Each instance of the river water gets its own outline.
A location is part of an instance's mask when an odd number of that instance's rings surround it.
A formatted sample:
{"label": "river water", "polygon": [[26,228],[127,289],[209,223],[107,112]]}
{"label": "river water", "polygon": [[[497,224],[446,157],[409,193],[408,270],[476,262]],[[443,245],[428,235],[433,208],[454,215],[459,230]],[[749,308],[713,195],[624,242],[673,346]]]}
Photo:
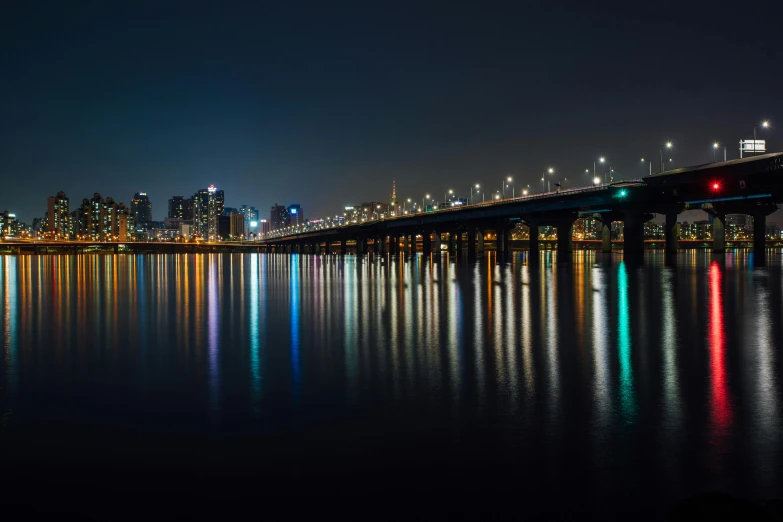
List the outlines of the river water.
{"label": "river water", "polygon": [[542,252],[538,264],[519,253],[500,260],[492,252],[477,260],[415,256],[189,255],[153,256],[0,256],[2,363],[0,369],[1,457],[4,496],[25,508],[120,518],[226,515],[284,505],[292,518],[309,511],[368,519],[401,518],[620,518],[666,519],[678,504],[707,492],[721,492],[754,502],[783,497],[782,364],[783,277],[780,252],[770,252],[766,268],[753,268],[752,253],[730,253],[720,257],[693,250],[680,253],[675,268],[665,267],[661,255],[650,252],[642,265],[625,263],[621,254],[575,253],[572,264],[557,264],[554,252]]}

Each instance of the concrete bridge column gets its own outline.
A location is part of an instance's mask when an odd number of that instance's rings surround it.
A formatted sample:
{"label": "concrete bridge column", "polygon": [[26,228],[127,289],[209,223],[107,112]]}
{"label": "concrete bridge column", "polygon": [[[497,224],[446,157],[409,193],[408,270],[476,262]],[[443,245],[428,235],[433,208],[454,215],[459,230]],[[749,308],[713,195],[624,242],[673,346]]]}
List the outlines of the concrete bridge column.
{"label": "concrete bridge column", "polygon": [[[114,254],[118,254],[119,252],[119,246],[118,244],[114,244],[113,246],[113,250]],[[37,248],[36,250],[36,255],[37,253]]]}
{"label": "concrete bridge column", "polygon": [[754,262],[754,266],[764,266],[766,259],[765,251],[766,245],[766,240],[765,236],[766,228],[766,214],[756,213],[753,216],[753,242]]}
{"label": "concrete bridge column", "polygon": [[642,215],[634,213],[629,213],[624,215],[624,254],[639,255],[643,255],[644,251],[644,245],[643,228],[645,220]]}
{"label": "concrete bridge column", "polygon": [[477,252],[480,253],[484,253],[485,249],[484,242],[484,236],[485,232],[482,228],[478,228],[477,233],[478,231],[477,242]]}
{"label": "concrete bridge column", "polygon": [[423,251],[424,255],[430,255],[432,252],[432,240],[430,231],[422,231],[421,236],[422,234],[422,239]]}
{"label": "concrete bridge column", "polygon": [[467,243],[467,251],[469,256],[475,256],[477,252],[476,250],[477,236],[479,232],[477,228],[473,227],[468,227],[466,235]]}
{"label": "concrete bridge column", "polygon": [[324,246],[324,250],[323,250],[326,255],[330,255],[332,251],[332,248],[331,239],[327,239],[325,242]]}
{"label": "concrete bridge column", "polygon": [[559,262],[571,262],[572,246],[573,221],[567,221],[557,224],[557,237],[558,259]]}
{"label": "concrete bridge column", "polygon": [[456,234],[456,250],[458,254],[462,254],[463,250],[463,235],[462,231],[458,231],[454,234]]}
{"label": "concrete bridge column", "polygon": [[505,254],[510,251],[509,246],[509,238],[510,232],[505,223],[501,223],[496,227],[497,247],[497,252]]}
{"label": "concrete bridge column", "polygon": [[529,240],[528,257],[533,258],[537,260],[539,256],[540,247],[539,246],[539,223],[536,221],[527,221],[529,229]]}
{"label": "concrete bridge column", "polygon": [[[675,212],[668,212],[665,217],[665,250],[667,257],[676,254],[678,247],[679,225],[677,221],[678,214]],[[725,251],[725,246],[722,242],[721,247],[721,253]],[[725,232],[722,239],[725,239]],[[713,253],[714,249],[715,243],[713,246]]]}
{"label": "concrete bridge column", "polygon": [[453,231],[449,231],[448,244],[448,250],[451,254],[452,253],[456,251],[456,238],[457,232]]}
{"label": "concrete bridge column", "polygon": [[441,231],[435,231],[434,234],[434,240],[432,249],[436,254],[440,254],[442,250],[442,235]]}
{"label": "concrete bridge column", "polygon": [[365,237],[360,237],[356,239],[357,251],[357,256],[360,255],[364,255],[368,253],[368,247],[367,238]]}
{"label": "concrete bridge column", "polygon": [[725,214],[714,214],[712,222],[712,234],[713,240],[712,253],[721,254],[725,253]]}
{"label": "concrete bridge column", "polygon": [[345,238],[341,238],[343,239],[340,239],[340,255],[346,255],[347,251],[347,242]]}
{"label": "concrete bridge column", "polygon": [[410,234],[406,232],[404,236],[403,247],[404,254],[405,253],[411,253],[411,245]]}
{"label": "concrete bridge column", "polygon": [[611,221],[603,221],[602,224],[601,236],[602,242],[602,253],[612,253],[611,228]]}
{"label": "concrete bridge column", "polygon": [[378,253],[383,254],[387,253],[386,252],[386,236],[380,236],[378,239],[379,243],[378,244]]}

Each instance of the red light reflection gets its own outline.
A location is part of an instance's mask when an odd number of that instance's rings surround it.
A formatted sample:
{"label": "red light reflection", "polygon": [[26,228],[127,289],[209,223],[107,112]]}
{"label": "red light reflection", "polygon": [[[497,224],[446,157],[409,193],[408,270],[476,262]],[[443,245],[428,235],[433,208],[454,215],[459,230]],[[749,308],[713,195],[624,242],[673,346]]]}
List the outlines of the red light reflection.
{"label": "red light reflection", "polygon": [[733,420],[733,415],[727,381],[725,361],[725,337],[721,283],[722,279],[721,270],[717,262],[712,262],[709,271],[709,337],[711,388],[711,433],[710,442],[723,452],[725,444],[725,438]]}

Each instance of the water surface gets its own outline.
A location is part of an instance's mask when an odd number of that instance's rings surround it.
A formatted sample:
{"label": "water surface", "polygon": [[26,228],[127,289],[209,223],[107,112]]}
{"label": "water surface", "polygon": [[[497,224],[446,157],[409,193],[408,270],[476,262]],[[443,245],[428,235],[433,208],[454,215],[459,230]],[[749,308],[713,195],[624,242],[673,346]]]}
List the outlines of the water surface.
{"label": "water surface", "polygon": [[[510,518],[571,516],[665,518],[674,503],[706,491],[720,491],[750,499],[780,498],[782,489],[781,360],[783,297],[780,252],[770,252],[767,268],[752,268],[752,254],[734,253],[719,256],[693,251],[680,254],[676,268],[663,267],[663,259],[651,253],[642,266],[627,264],[619,254],[576,253],[572,264],[557,264],[553,252],[542,252],[540,262],[531,264],[521,252],[499,262],[493,253],[474,262],[445,255],[437,262],[423,256],[339,257],[291,255],[51,256],[0,257],[2,364],[0,368],[1,454],[6,495],[15,500],[58,496],[59,509],[85,510],[84,491],[137,517],[148,516],[153,504],[165,514],[200,514],[205,499],[223,510],[287,496],[323,499],[323,510],[377,518],[404,504],[407,518],[473,516]],[[374,511],[359,511],[357,500],[374,499]]]}

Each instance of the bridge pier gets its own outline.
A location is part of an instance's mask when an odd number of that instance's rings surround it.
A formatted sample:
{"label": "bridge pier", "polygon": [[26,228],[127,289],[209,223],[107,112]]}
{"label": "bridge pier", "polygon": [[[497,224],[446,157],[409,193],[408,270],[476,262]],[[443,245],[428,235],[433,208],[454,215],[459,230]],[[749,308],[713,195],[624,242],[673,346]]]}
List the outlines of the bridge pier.
{"label": "bridge pier", "polygon": [[463,251],[463,235],[462,231],[457,231],[456,234],[456,252],[461,255]]}
{"label": "bridge pier", "polygon": [[441,231],[435,231],[434,234],[434,241],[432,249],[436,254],[440,255],[440,254],[442,250],[442,235]]}
{"label": "bridge pier", "polygon": [[385,254],[386,252],[386,236],[380,236],[378,239],[379,243],[378,244],[378,248],[377,250],[379,254]]}
{"label": "bridge pier", "polygon": [[612,253],[611,228],[611,221],[603,221],[602,224],[601,236],[602,244],[602,253]]}
{"label": "bridge pier", "polygon": [[477,247],[477,253],[482,253],[482,255],[485,251],[484,238],[485,231],[482,228],[478,228]]}
{"label": "bridge pier", "polygon": [[448,241],[448,252],[452,253],[455,252],[456,248],[456,235],[457,233],[453,230],[449,232]]}
{"label": "bridge pier", "polygon": [[642,256],[644,252],[644,241],[643,230],[646,216],[642,214],[632,213],[628,213],[624,215],[624,243],[623,247],[625,255]]}
{"label": "bridge pier", "polygon": [[469,226],[467,230],[466,236],[467,244],[467,252],[469,257],[475,257],[477,253],[477,234],[479,233],[477,227]]}
{"label": "bridge pier", "polygon": [[424,231],[423,230],[421,234],[422,238],[422,247],[424,255],[430,255],[432,252],[432,242],[431,233]]}
{"label": "bridge pier", "polygon": [[712,227],[712,234],[713,242],[712,253],[721,254],[725,253],[725,214],[713,214]]}
{"label": "bridge pier", "polygon": [[528,258],[531,260],[538,260],[540,251],[539,224],[537,221],[528,221],[529,233]]}
{"label": "bridge pier", "polygon": [[765,249],[766,247],[766,214],[760,213],[753,213],[753,238],[754,266],[764,266],[766,261]]}
{"label": "bridge pier", "polygon": [[356,239],[356,256],[368,254],[368,246],[366,237],[360,237]]}
{"label": "bridge pier", "polygon": [[501,221],[496,227],[496,236],[497,240],[496,242],[497,246],[496,249],[499,254],[506,254],[510,252],[509,245],[509,238],[510,232],[506,223]]}
{"label": "bridge pier", "polygon": [[563,263],[567,263],[572,261],[572,245],[573,221],[570,220],[557,224],[557,238],[558,258],[558,262]]}
{"label": "bridge pier", "polygon": [[[665,231],[665,253],[668,258],[676,254],[678,246],[679,228],[679,224],[677,223],[678,213],[676,212],[667,212],[665,218],[664,233]],[[721,245],[721,254],[725,251],[723,243]],[[725,239],[725,232],[724,234],[724,241]],[[713,247],[713,252],[715,251]]]}
{"label": "bridge pier", "polygon": [[340,255],[344,256],[347,252],[347,242],[345,238],[341,238],[343,239],[340,239]]}

